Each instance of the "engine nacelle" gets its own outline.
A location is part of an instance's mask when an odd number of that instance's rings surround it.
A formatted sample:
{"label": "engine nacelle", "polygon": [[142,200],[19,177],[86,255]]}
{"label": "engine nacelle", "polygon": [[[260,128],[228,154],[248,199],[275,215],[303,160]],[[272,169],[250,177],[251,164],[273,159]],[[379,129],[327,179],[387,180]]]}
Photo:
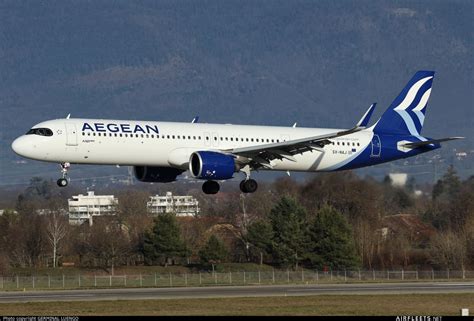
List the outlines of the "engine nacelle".
{"label": "engine nacelle", "polygon": [[177,176],[185,172],[182,170],[170,167],[165,167],[143,166],[134,166],[134,174],[137,179],[142,182],[161,182],[163,183],[175,181]]}
{"label": "engine nacelle", "polygon": [[201,179],[210,179],[215,180],[228,179],[232,178],[236,168],[235,164],[235,160],[233,156],[217,152],[207,151],[199,151],[191,154],[189,162],[189,170],[193,177]]}

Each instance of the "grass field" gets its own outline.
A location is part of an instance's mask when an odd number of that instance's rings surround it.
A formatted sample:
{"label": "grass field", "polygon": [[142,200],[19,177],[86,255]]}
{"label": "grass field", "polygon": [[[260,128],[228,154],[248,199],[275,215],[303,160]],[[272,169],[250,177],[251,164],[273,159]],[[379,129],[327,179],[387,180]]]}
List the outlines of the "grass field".
{"label": "grass field", "polygon": [[474,293],[467,294],[421,294],[399,295],[341,295],[290,297],[229,298],[139,300],[79,302],[49,302],[0,304],[0,315],[433,315],[460,315],[460,308],[469,308],[472,312],[474,308]]}

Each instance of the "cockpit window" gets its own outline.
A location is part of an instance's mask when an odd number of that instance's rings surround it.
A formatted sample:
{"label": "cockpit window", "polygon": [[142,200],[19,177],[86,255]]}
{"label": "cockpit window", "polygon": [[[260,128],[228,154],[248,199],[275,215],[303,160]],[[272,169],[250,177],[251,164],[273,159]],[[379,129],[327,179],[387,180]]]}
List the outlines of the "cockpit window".
{"label": "cockpit window", "polygon": [[48,128],[32,128],[25,134],[28,135],[33,135],[48,136],[52,136],[53,134],[52,130],[51,130]]}

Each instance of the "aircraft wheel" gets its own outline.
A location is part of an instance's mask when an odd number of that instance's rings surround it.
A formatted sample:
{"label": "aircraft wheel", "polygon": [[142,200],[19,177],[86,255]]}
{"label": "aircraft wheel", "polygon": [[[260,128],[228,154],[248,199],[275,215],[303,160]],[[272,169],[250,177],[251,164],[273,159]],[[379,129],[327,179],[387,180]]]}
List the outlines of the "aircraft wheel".
{"label": "aircraft wheel", "polygon": [[66,187],[68,184],[68,180],[64,178],[61,178],[57,180],[57,185],[60,187]]}
{"label": "aircraft wheel", "polygon": [[257,182],[256,181],[252,179],[247,179],[249,180],[245,180],[240,183],[240,188],[243,193],[253,193],[257,190],[258,186]]}
{"label": "aircraft wheel", "polygon": [[205,194],[214,194],[218,193],[220,188],[219,184],[215,181],[208,180],[210,181],[207,181],[202,185],[202,189]]}

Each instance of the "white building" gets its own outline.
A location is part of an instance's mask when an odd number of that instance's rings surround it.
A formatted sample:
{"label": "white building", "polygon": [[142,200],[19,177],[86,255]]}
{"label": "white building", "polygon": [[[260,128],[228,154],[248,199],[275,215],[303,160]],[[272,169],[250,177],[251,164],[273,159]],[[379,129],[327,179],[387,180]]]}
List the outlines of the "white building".
{"label": "white building", "polygon": [[174,213],[178,216],[196,216],[200,211],[199,207],[199,203],[194,197],[190,196],[173,196],[171,192],[167,192],[165,196],[154,195],[156,196],[150,196],[150,201],[147,202],[147,207],[149,212],[153,215],[158,215],[164,213]]}
{"label": "white building", "polygon": [[88,191],[87,195],[80,194],[72,197],[73,198],[68,200],[69,212],[69,224],[74,225],[79,225],[88,222],[91,226],[93,223],[93,216],[115,215],[115,209],[119,200],[112,195],[95,195],[93,191]]}
{"label": "white building", "polygon": [[408,177],[408,174],[406,173],[390,173],[389,176],[391,180],[391,185],[395,187],[403,187],[406,185]]}

